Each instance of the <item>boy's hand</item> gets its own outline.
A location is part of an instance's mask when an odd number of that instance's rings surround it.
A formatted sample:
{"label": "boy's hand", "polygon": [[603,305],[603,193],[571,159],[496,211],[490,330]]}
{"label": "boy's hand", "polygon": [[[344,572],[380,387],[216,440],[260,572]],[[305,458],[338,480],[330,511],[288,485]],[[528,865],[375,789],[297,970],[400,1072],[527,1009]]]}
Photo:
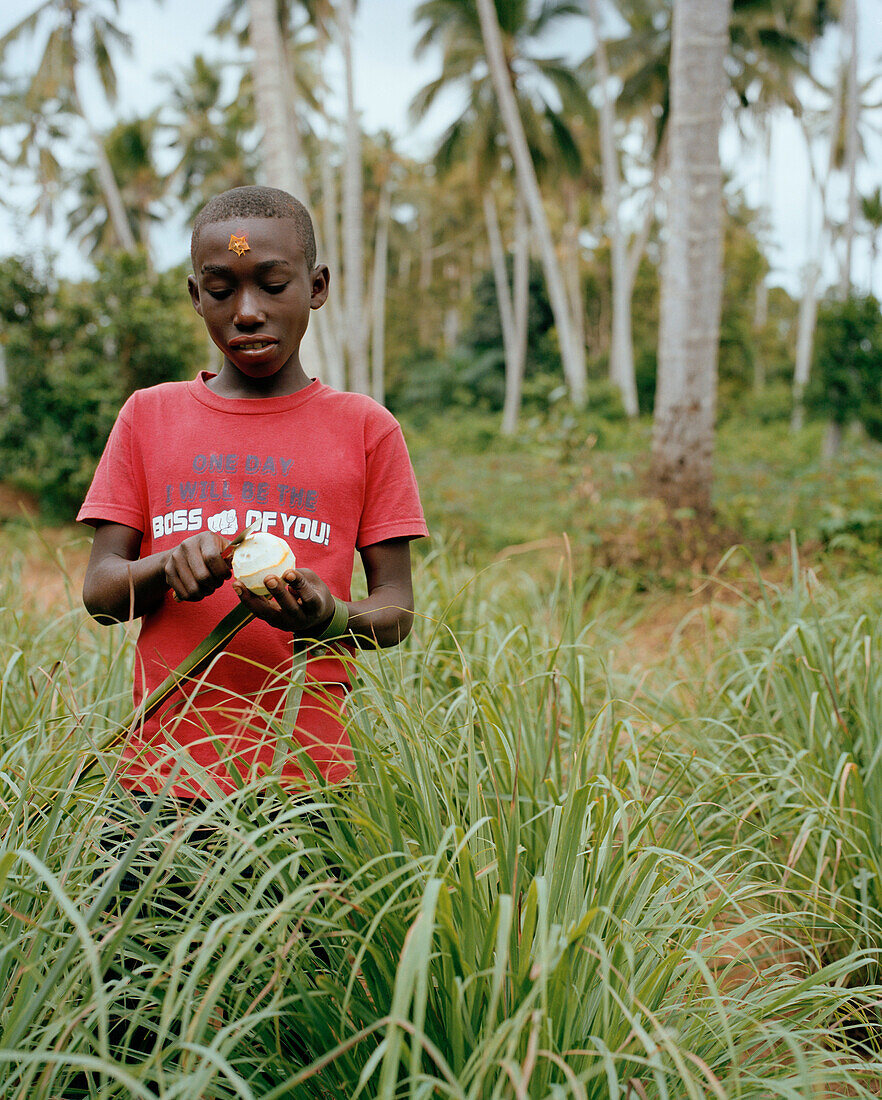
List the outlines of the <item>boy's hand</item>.
{"label": "boy's hand", "polygon": [[168,554],[164,567],[166,580],[179,601],[198,601],[213,593],[232,575],[231,564],[221,554],[229,542],[219,534],[211,531],[203,531],[184,540]]}
{"label": "boy's hand", "polygon": [[289,570],[280,578],[269,576],[263,581],[271,594],[266,597],[253,594],[236,580],[232,584],[241,602],[257,617],[278,628],[296,635],[309,638],[321,633],[334,614],[335,606],[334,598],[327,585],[314,571],[305,568]]}

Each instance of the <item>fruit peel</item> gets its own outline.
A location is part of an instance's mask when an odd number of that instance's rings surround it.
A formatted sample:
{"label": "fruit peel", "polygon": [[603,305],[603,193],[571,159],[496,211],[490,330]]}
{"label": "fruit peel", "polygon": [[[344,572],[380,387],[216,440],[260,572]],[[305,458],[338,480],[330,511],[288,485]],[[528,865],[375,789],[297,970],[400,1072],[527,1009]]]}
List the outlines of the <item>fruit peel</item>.
{"label": "fruit peel", "polygon": [[281,537],[265,532],[256,532],[245,539],[234,551],[232,559],[232,569],[234,578],[256,595],[270,595],[264,582],[267,575],[274,575],[281,579],[286,572],[296,567],[296,559],[288,544]]}

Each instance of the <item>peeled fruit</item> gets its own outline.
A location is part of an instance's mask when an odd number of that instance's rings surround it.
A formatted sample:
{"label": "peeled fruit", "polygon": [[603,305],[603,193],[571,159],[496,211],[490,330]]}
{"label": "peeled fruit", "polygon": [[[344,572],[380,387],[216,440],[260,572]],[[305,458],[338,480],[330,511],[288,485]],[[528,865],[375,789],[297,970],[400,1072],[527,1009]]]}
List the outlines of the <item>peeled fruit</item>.
{"label": "peeled fruit", "polygon": [[287,543],[281,538],[270,533],[258,532],[249,536],[235,549],[232,559],[233,576],[254,594],[263,595],[270,594],[264,582],[267,575],[275,575],[281,579],[284,573],[295,567],[295,557]]}

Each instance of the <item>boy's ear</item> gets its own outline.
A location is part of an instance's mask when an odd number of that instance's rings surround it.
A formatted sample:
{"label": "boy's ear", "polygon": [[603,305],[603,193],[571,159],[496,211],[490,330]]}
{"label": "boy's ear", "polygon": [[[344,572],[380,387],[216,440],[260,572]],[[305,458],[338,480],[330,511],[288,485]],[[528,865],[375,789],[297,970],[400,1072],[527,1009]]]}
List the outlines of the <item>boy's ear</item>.
{"label": "boy's ear", "polygon": [[327,265],[323,264],[318,264],[313,270],[311,274],[312,285],[310,307],[312,309],[318,309],[324,304],[328,297],[329,291],[330,274]]}
{"label": "boy's ear", "polygon": [[199,316],[203,316],[201,305],[198,284],[194,276],[190,274],[187,281],[188,289],[194,308]]}

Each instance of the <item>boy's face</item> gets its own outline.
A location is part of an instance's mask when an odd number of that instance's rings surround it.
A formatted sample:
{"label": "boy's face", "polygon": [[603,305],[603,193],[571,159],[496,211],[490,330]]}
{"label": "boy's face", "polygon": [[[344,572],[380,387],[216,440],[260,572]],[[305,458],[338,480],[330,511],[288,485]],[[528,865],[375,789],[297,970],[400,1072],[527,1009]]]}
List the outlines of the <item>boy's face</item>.
{"label": "boy's face", "polygon": [[194,258],[195,276],[189,276],[188,285],[194,307],[203,318],[211,338],[224,354],[225,361],[248,380],[300,373],[299,348],[308,323],[310,310],[321,307],[328,295],[329,277],[327,266],[319,264],[310,272],[294,222],[283,218],[240,218],[204,226]]}

